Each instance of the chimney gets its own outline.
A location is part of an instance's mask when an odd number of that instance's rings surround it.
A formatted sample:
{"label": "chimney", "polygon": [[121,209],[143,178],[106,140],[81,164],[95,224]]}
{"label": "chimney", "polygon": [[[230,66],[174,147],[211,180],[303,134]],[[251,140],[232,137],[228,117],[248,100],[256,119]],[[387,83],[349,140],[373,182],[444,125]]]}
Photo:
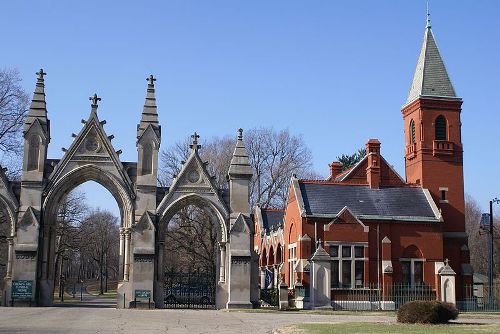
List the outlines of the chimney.
{"label": "chimney", "polygon": [[372,189],[378,189],[380,185],[380,158],[381,160],[380,153],[380,142],[376,139],[371,139],[366,143],[367,165],[366,171],[367,177],[367,182]]}
{"label": "chimney", "polygon": [[330,176],[329,180],[335,180],[335,179],[338,175],[342,173],[343,165],[341,162],[335,161],[329,164],[330,170]]}

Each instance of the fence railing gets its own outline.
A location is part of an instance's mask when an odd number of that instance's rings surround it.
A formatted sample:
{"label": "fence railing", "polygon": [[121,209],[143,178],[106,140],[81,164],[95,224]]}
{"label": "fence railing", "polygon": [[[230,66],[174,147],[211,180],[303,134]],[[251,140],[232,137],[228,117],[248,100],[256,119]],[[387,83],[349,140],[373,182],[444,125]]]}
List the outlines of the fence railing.
{"label": "fence railing", "polygon": [[261,289],[260,292],[260,300],[264,302],[269,306],[275,306],[277,307],[279,303],[279,292],[277,288],[272,288],[270,289]]}
{"label": "fence railing", "polygon": [[375,311],[380,310],[397,310],[402,305],[407,302],[415,300],[436,300],[436,291],[433,286],[423,285],[395,284],[387,285],[370,284],[361,288],[349,289],[331,289],[332,303],[333,309],[344,310]]}
{"label": "fence railing", "polygon": [[457,308],[463,312],[500,312],[500,283],[496,283],[491,287],[487,284],[480,284],[468,285],[464,287],[463,298],[459,301],[457,301]]}

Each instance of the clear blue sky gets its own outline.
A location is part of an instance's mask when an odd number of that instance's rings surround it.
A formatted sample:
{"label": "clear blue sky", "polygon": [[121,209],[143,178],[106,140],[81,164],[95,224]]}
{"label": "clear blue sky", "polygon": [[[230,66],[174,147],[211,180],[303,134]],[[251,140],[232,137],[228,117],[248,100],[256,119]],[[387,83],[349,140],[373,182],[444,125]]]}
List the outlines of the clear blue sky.
{"label": "clear blue sky", "polygon": [[[146,77],[151,73],[157,76],[157,98],[162,128],[162,143],[165,147],[195,131],[206,137],[234,133],[238,127],[273,126],[301,134],[313,152],[315,170],[326,175],[329,162],[342,153],[349,153],[363,146],[369,137],[381,139],[383,156],[404,176],[404,146],[401,108],[407,96],[425,29],[425,1],[188,1],[177,1],[3,1],[1,8],[2,47],[0,53],[0,67],[18,67],[28,91],[33,92],[36,72],[42,66],[47,73],[46,89],[52,139],[48,155],[54,159],[63,156],[60,148],[70,146],[72,133],[81,130],[80,119],[87,118],[90,110],[88,97],[96,91],[102,98],[99,110],[100,117],[107,120],[106,132],[115,135],[114,148],[123,150],[122,160],[136,160],[135,134],[146,91]],[[500,157],[497,153],[500,124],[498,101],[500,86],[500,1],[430,0],[433,30],[457,93],[464,99],[462,118],[466,191],[474,196],[485,209],[489,199],[500,195]],[[98,206],[107,207],[111,199],[102,197],[100,192],[90,197]]]}

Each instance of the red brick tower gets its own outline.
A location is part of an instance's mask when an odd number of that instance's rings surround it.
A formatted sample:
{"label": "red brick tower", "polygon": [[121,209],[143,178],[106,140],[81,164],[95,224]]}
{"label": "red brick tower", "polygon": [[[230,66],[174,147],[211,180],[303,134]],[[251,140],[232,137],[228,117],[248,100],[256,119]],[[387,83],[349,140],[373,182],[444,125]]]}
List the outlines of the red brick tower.
{"label": "red brick tower", "polygon": [[442,213],[443,219],[444,258],[449,258],[450,264],[457,274],[457,286],[462,283],[462,275],[470,275],[470,268],[467,249],[467,236],[465,232],[463,164],[463,151],[461,139],[461,111],[462,99],[457,96],[450,80],[437,46],[431,28],[430,22],[428,18],[423,44],[421,49],[407,103],[402,108],[405,136],[405,168],[407,182],[418,184],[428,189]]}

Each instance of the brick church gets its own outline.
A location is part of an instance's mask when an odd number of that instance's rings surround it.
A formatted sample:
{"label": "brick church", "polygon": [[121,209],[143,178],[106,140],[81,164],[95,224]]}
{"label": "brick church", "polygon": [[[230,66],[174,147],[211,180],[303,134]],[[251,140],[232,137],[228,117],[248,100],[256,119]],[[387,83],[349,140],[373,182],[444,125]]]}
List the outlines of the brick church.
{"label": "brick church", "polygon": [[[321,298],[327,297],[326,306],[342,299],[353,291],[377,288],[385,295],[389,286],[399,284],[411,287],[428,287],[434,294],[432,298],[454,302],[463,299],[462,286],[472,283],[473,270],[469,263],[469,254],[465,229],[464,203],[463,152],[461,137],[461,99],[456,94],[438,48],[428,18],[423,41],[408,97],[401,111],[405,136],[405,178],[401,177],[383,157],[380,142],[375,138],[366,142],[366,156],[354,166],[345,170],[340,162],[331,162],[329,177],[325,180],[305,180],[292,177],[289,184],[288,199],[284,210],[257,208],[254,213],[255,229],[255,249],[259,255],[261,290],[285,283],[290,290],[305,289],[303,308],[321,306]],[[316,263],[322,263],[323,269],[314,268]],[[316,296],[318,290],[323,296]]]}

